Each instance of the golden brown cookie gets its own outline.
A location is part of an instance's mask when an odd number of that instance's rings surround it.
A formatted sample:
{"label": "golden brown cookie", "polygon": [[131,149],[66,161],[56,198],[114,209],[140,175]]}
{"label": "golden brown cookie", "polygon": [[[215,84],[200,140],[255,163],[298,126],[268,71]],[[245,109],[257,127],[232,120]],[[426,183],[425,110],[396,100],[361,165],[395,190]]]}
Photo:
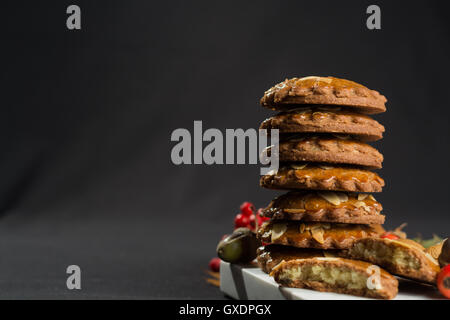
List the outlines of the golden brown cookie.
{"label": "golden brown cookie", "polygon": [[261,99],[261,105],[275,110],[288,110],[303,104],[314,105],[335,105],[352,107],[355,111],[370,114],[376,114],[386,111],[385,103],[387,99],[376,91],[371,90],[364,86],[352,81],[330,77],[324,77],[310,76],[308,77],[287,79],[266,91],[264,95]]}
{"label": "golden brown cookie", "polygon": [[380,266],[394,274],[415,280],[422,281],[434,284],[440,269],[438,262],[418,243],[409,239],[403,239],[393,240],[385,238],[383,239],[379,238],[377,239],[362,239],[356,240],[351,248],[342,253],[344,256],[359,260],[367,261]]}
{"label": "golden brown cookie", "polygon": [[383,179],[379,177],[376,173],[366,170],[352,167],[309,164],[300,164],[296,165],[292,164],[281,166],[277,172],[272,172],[261,177],[260,182],[260,186],[270,189],[304,189],[323,190],[338,191],[361,192],[381,192],[382,188],[385,184]]}
{"label": "golden brown cookie", "polygon": [[322,191],[317,192],[297,191],[293,191],[277,197],[263,210],[264,216],[269,217],[275,220],[296,220],[322,222],[329,222],[359,224],[383,224],[386,216],[379,214],[382,210],[382,206],[372,195],[366,194],[350,194],[338,192]]}
{"label": "golden brown cookie", "polygon": [[298,248],[289,246],[270,244],[271,245],[261,246],[257,251],[257,259],[259,267],[266,273],[270,273],[272,269],[282,261],[284,260],[287,261],[291,260],[318,257],[323,257],[338,256],[337,250],[328,250],[312,249]]}
{"label": "golden brown cookie", "polygon": [[270,274],[276,282],[284,286],[296,288],[306,288],[318,291],[342,293],[380,299],[392,299],[398,294],[398,280],[387,272],[379,268],[379,279],[376,283],[372,282],[374,271],[374,266],[369,263],[365,262],[341,258],[327,257],[316,257],[318,258],[299,259],[287,261],[283,261],[275,267]]}
{"label": "golden brown cookie", "polygon": [[381,139],[385,130],[384,126],[368,116],[352,112],[337,110],[332,111],[318,107],[299,108],[289,112],[281,113],[265,120],[261,124],[260,129],[267,129],[269,132],[273,129],[277,129],[282,133],[327,133],[351,135],[356,138],[362,141],[375,141]]}
{"label": "golden brown cookie", "polygon": [[[383,155],[374,148],[366,143],[347,138],[328,136],[295,135],[279,142],[279,160],[282,162],[321,162],[335,164],[346,164],[364,166],[373,169],[378,169],[382,167]],[[265,151],[270,155],[270,147]]]}
{"label": "golden brown cookie", "polygon": [[368,237],[378,237],[379,233],[371,225],[349,224],[335,224],[316,222],[288,221],[275,221],[265,222],[258,230],[257,236],[262,242],[274,244],[288,245],[301,248],[332,249],[346,249],[351,247],[356,240]]}

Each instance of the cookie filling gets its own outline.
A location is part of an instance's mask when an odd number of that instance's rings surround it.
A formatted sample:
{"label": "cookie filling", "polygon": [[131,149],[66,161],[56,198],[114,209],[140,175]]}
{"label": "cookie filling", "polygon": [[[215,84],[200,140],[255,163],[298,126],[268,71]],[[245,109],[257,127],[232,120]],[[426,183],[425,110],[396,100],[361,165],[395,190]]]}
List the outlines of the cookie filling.
{"label": "cookie filling", "polygon": [[351,255],[359,259],[364,260],[374,261],[375,263],[383,265],[388,264],[393,264],[401,267],[405,267],[410,268],[415,270],[419,270],[421,266],[420,260],[416,257],[410,254],[404,249],[400,247],[396,246],[391,246],[387,245],[383,242],[374,242],[368,243],[358,242],[350,251]]}
{"label": "cookie filling", "polygon": [[[337,267],[318,264],[306,264],[302,265],[293,265],[289,267],[283,267],[279,275],[279,280],[284,281],[321,282],[333,286],[350,289],[362,289],[367,287],[367,275],[344,266]],[[328,259],[337,259],[335,258],[325,258]]]}

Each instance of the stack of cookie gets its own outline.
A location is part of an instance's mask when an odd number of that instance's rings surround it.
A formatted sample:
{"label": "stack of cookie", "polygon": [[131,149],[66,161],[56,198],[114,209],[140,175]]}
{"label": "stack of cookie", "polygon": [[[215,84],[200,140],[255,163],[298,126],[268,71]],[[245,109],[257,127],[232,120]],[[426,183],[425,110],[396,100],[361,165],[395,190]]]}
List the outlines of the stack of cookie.
{"label": "stack of cookie", "polygon": [[397,294],[398,281],[383,269],[372,286],[367,284],[372,274],[370,263],[339,257],[343,251],[352,248],[355,242],[361,239],[378,238],[384,230],[381,226],[386,218],[381,214],[382,206],[370,193],[381,192],[385,181],[371,170],[382,168],[383,155],[366,143],[381,139],[385,127],[367,115],[385,112],[386,97],[352,81],[330,77],[306,77],[287,80],[266,91],[261,101],[262,106],[281,112],[261,123],[261,129],[278,129],[280,134],[279,151],[280,168],[262,177],[260,183],[263,188],[292,190],[274,199],[263,212],[265,216],[272,218],[258,230],[258,237],[268,245],[258,250],[258,261],[263,270],[270,272],[277,282],[286,286],[311,288],[317,290],[338,292],[380,298],[392,298]]}

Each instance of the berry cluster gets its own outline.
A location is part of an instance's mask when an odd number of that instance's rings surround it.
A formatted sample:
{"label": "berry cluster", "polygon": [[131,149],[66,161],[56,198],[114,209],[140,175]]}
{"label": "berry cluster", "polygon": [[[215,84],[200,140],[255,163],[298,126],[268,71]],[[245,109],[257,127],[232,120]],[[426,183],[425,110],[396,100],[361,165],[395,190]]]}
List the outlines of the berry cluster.
{"label": "berry cluster", "polygon": [[245,227],[254,230],[258,228],[261,224],[270,219],[263,216],[261,208],[257,210],[255,215],[255,208],[253,204],[249,202],[243,202],[240,207],[240,213],[236,215],[234,221],[234,225],[235,229],[241,227]]}

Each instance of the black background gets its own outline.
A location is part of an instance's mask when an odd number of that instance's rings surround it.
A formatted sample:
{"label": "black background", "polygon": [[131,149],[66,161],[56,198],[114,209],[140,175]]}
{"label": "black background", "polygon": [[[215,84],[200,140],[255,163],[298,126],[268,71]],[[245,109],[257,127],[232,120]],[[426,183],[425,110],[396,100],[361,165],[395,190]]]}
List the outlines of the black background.
{"label": "black background", "polygon": [[[331,75],[357,81],[384,94],[388,98],[387,113],[375,117],[386,126],[385,138],[374,145],[386,156],[381,174],[388,186],[376,197],[384,205],[388,230],[406,221],[408,235],[448,235],[449,163],[450,113],[449,82],[450,26],[444,1],[376,1],[382,11],[382,30],[369,31],[366,27],[368,1],[274,1],[76,1],[2,2],[0,23],[2,69],[1,76],[0,157],[0,298],[221,298],[220,291],[205,282],[205,270],[220,237],[232,230],[233,217],[242,201],[253,201],[258,208],[264,206],[278,193],[259,188],[259,165],[194,165],[174,166],[170,159],[172,131],[177,128],[193,129],[193,120],[202,120],[204,128],[257,128],[260,122],[272,113],[259,106],[259,99],[267,88],[287,77],[314,75]],[[65,268],[75,263],[82,268],[82,291],[67,291]],[[66,27],[66,7],[71,4],[80,5],[82,12],[82,30],[70,32]]]}

